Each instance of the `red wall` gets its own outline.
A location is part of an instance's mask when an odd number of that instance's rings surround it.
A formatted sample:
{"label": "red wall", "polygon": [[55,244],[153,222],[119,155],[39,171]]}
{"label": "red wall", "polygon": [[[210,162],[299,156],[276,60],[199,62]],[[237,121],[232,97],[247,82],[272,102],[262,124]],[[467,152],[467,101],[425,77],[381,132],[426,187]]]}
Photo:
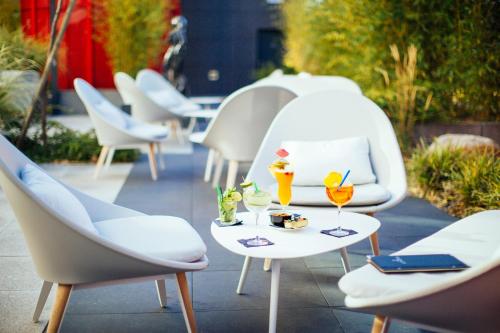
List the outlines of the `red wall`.
{"label": "red wall", "polygon": [[[102,45],[93,38],[93,22],[92,18],[93,6],[93,0],[77,0],[59,52],[58,63],[58,85],[60,89],[73,89],[72,80],[77,77],[82,77],[97,88],[114,88],[111,68],[107,57]],[[21,19],[24,33],[28,36],[47,40],[50,30],[50,13],[49,0],[21,0]],[[179,0],[173,0],[173,9],[166,13],[165,24],[169,24],[169,17],[180,14],[180,5]],[[64,0],[63,12],[69,1]],[[59,20],[62,21],[62,12]]]}

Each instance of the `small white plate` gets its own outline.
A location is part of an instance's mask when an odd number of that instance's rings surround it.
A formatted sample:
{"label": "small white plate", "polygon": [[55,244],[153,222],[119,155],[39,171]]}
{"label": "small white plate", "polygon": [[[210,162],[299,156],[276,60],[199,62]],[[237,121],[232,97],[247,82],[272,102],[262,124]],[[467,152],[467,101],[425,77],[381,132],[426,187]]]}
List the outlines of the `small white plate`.
{"label": "small white plate", "polygon": [[274,229],[277,229],[283,231],[296,231],[301,230],[306,228],[308,226],[306,226],[299,228],[289,228],[279,227],[272,224],[270,224],[268,225]]}

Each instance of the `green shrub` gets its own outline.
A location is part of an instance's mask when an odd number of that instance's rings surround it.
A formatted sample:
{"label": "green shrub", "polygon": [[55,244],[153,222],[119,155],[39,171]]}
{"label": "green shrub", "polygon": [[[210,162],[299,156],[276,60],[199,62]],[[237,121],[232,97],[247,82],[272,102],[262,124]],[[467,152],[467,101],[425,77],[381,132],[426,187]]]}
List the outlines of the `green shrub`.
{"label": "green shrub", "polygon": [[[419,113],[416,121],[438,120],[455,121],[461,119],[500,120],[500,99],[498,95],[498,83],[500,79],[500,37],[497,26],[500,10],[499,2],[494,0],[466,0],[462,1],[446,0],[439,1],[429,0],[386,0],[382,1],[360,0],[287,0],[282,7],[285,21],[285,64],[299,71],[307,71],[313,74],[341,75],[351,78],[360,84],[365,94],[385,108],[390,101],[392,92],[384,87],[384,80],[377,70],[391,68],[392,61],[389,46],[393,44],[405,51],[412,43],[419,50],[418,61],[421,76],[415,84],[426,88],[435,96],[428,112]],[[427,97],[423,94],[418,103],[423,106]]]}
{"label": "green shrub", "polygon": [[440,207],[445,208],[449,213],[462,217],[478,211],[488,209],[500,209],[500,161],[498,157],[498,152],[491,148],[471,149],[448,148],[430,149],[422,144],[413,153],[411,158],[408,162],[408,168],[411,192],[420,197],[426,198]]}
{"label": "green shrub", "polygon": [[[41,130],[35,130],[27,137],[22,149],[25,154],[37,163],[60,162],[95,162],[100,152],[101,148],[98,144],[94,131],[83,133],[77,132],[65,127],[58,123],[48,121],[48,134],[47,142],[44,146],[41,136]],[[139,155],[139,150],[118,150],[114,156],[113,161],[118,162],[130,162],[135,161]],[[20,130],[20,126],[16,130],[12,130],[8,133],[5,133],[11,142],[15,142]]]}
{"label": "green shrub", "polygon": [[139,3],[134,0],[104,0],[96,3],[96,13],[94,17],[97,30],[96,38],[103,43],[106,52],[110,59],[114,72],[122,71],[134,76],[141,69],[145,68],[154,63],[158,62],[168,24],[166,16],[168,1],[143,0]]}

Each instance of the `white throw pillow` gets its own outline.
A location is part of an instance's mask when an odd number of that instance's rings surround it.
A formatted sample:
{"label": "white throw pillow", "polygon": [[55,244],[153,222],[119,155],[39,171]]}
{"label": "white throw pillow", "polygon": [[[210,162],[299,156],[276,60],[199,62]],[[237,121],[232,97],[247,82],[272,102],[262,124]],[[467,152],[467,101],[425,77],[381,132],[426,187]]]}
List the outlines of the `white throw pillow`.
{"label": "white throw pillow", "polygon": [[20,171],[20,178],[39,199],[69,221],[93,233],[98,233],[91,220],[86,210],[79,200],[67,189],[38,168],[30,164],[26,164]]}
{"label": "white throw pillow", "polygon": [[335,171],[343,173],[350,169],[351,172],[348,180],[354,185],[373,183],[377,180],[373,172],[369,156],[369,145],[367,137],[353,137],[349,138],[326,141],[283,141],[281,147],[287,150],[290,154],[287,158],[295,172],[293,184],[300,186],[322,186],[324,177],[331,171]]}

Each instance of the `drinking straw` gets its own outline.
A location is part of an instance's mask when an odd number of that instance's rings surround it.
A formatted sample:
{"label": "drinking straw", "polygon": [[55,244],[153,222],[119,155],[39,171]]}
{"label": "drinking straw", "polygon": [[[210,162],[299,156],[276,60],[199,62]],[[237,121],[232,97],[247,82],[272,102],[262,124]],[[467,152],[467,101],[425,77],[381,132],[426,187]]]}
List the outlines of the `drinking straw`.
{"label": "drinking straw", "polygon": [[216,189],[217,196],[218,202],[221,202],[222,201],[222,197],[223,197],[222,191],[220,186],[217,186]]}
{"label": "drinking straw", "polygon": [[255,193],[258,193],[260,191],[256,182],[252,183],[254,184]]}
{"label": "drinking straw", "polygon": [[345,174],[340,184],[339,183],[338,189],[340,189],[350,173],[351,170],[349,169]]}

